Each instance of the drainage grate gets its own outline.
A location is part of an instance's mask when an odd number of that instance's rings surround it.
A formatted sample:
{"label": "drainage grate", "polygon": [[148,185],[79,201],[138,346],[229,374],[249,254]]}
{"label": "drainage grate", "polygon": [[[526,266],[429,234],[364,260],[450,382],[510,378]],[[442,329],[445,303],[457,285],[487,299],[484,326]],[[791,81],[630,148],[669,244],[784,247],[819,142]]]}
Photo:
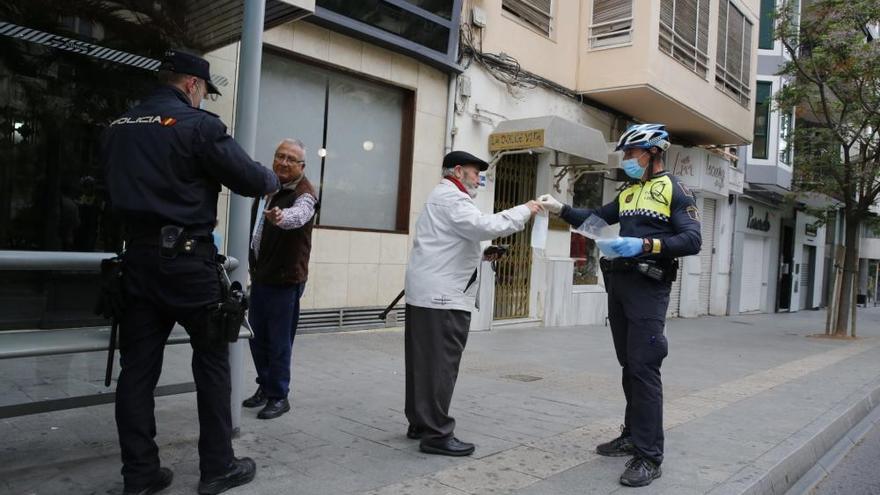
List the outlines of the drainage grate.
{"label": "drainage grate", "polygon": [[501,377],[503,378],[517,381],[526,382],[530,382],[537,381],[543,379],[543,377],[521,374],[511,374],[509,375],[505,375]]}

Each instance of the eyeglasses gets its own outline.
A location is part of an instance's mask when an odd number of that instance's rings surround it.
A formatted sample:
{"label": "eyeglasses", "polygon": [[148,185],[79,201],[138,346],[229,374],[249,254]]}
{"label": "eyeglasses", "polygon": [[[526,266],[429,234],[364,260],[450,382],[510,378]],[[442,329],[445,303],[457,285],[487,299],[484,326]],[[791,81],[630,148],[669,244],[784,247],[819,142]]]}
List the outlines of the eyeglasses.
{"label": "eyeglasses", "polygon": [[280,153],[276,153],[274,156],[275,161],[284,164],[290,164],[297,163],[305,166],[305,160],[300,160],[291,155]]}

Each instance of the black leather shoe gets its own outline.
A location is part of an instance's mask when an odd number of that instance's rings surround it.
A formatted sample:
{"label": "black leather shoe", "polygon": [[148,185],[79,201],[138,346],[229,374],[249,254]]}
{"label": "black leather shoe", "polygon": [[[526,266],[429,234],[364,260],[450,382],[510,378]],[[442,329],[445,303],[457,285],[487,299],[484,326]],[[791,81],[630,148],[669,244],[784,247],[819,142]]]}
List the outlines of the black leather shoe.
{"label": "black leather shoe", "polygon": [[288,399],[268,399],[264,408],[257,414],[257,418],[262,419],[273,419],[278,417],[289,411],[290,411],[290,405]]}
{"label": "black leather shoe", "polygon": [[652,461],[643,457],[636,455],[627,462],[625,471],[620,478],[620,483],[625,486],[634,487],[641,487],[649,485],[655,479],[661,477],[662,473],[660,466]]}
{"label": "black leather shoe", "polygon": [[431,440],[423,439],[420,444],[420,450],[425,453],[432,454],[452,456],[467,456],[472,454],[475,449],[475,444],[463,442],[454,437],[450,437],[442,440]]}
{"label": "black leather shoe", "polygon": [[608,442],[601,444],[596,447],[596,451],[599,455],[613,457],[633,456],[635,453],[634,447],[628,432],[622,429],[622,435]]}
{"label": "black leather shoe", "polygon": [[244,457],[233,460],[228,471],[224,474],[210,479],[201,479],[198,486],[198,495],[216,495],[235,487],[249,483],[254,479],[256,471],[256,466],[254,460]]}
{"label": "black leather shoe", "polygon": [[255,393],[250,397],[246,399],[242,402],[242,406],[246,408],[254,408],[263,406],[266,404],[267,400],[266,396],[264,395],[261,387],[259,387]]}
{"label": "black leather shoe", "polygon": [[421,439],[423,434],[423,430],[417,427],[410,425],[407,430],[406,434],[407,438],[412,439]]}
{"label": "black leather shoe", "polygon": [[122,495],[151,495],[159,492],[170,486],[173,478],[173,472],[169,469],[164,467],[159,469],[158,473],[152,482],[145,487],[137,488],[125,488]]}

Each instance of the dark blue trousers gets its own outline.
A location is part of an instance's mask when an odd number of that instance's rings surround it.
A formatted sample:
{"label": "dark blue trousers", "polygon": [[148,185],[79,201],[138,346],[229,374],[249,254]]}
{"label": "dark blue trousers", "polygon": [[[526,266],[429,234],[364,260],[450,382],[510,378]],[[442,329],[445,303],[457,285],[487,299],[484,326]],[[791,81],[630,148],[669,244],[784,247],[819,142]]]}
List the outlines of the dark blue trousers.
{"label": "dark blue trousers", "polygon": [[660,367],[668,352],[668,344],[664,332],[666,311],[668,306],[671,283],[655,281],[635,271],[603,272],[608,298],[608,314],[616,355],[622,370],[622,386],[626,400],[624,423],[624,435],[629,434],[637,453],[659,464],[663,462],[664,446],[663,415],[663,396]]}
{"label": "dark blue trousers", "polygon": [[122,472],[126,489],[139,489],[150,483],[158,473],[160,462],[155,441],[156,432],[155,403],[153,394],[161,373],[165,343],[175,323],[179,322],[191,336],[192,354],[192,371],[197,390],[196,397],[200,428],[199,443],[200,469],[203,479],[223,474],[233,459],[230,395],[231,390],[227,343],[206,340],[204,331],[205,311],[209,304],[216,304],[221,298],[220,276],[213,258],[182,254],[173,259],[161,259],[158,247],[130,245],[125,255],[126,309],[120,325],[120,371],[116,392],[116,418],[123,464]]}
{"label": "dark blue trousers", "polygon": [[292,349],[300,313],[300,301],[306,283],[278,286],[254,283],[251,288],[250,298],[249,321],[254,333],[254,338],[250,340],[251,351],[257,373],[257,382],[267,397],[276,399],[287,398],[290,384]]}

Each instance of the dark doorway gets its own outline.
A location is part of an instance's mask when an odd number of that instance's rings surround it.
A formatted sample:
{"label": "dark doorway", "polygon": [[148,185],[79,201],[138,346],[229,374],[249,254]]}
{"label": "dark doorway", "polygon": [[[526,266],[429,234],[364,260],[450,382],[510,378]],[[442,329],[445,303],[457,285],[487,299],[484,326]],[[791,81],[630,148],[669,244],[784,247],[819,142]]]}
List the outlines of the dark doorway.
{"label": "dark doorway", "polygon": [[784,223],[781,229],[780,251],[779,258],[779,270],[777,290],[777,299],[776,312],[790,311],[791,303],[792,284],[793,278],[794,238],[794,230],[793,225]]}

